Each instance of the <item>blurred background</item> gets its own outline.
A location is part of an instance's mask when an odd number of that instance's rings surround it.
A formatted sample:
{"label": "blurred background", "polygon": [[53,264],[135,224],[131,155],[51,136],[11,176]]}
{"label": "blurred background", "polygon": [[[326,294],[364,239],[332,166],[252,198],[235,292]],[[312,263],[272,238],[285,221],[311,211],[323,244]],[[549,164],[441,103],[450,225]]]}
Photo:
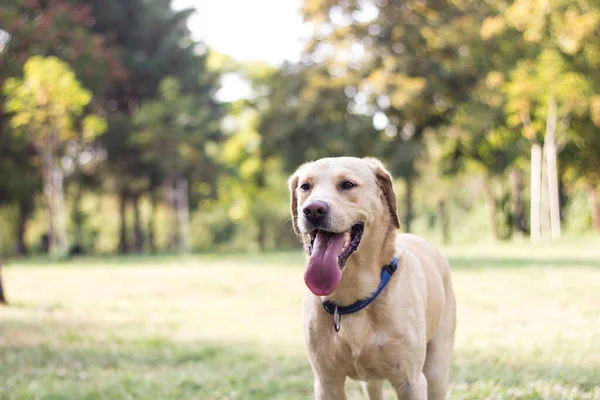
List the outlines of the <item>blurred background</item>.
{"label": "blurred background", "polygon": [[597,252],[600,219],[600,2],[589,0],[195,0],[2,0],[0,9],[0,254],[4,259],[4,289],[13,307],[3,309],[6,323],[0,327],[0,365],[6,365],[1,398],[94,398],[309,399],[311,374],[302,352],[299,307],[302,291],[302,257],[289,220],[287,177],[303,162],[326,156],[372,156],[380,158],[394,174],[403,230],[417,233],[444,247],[454,267],[463,328],[457,339],[457,363],[452,375],[453,398],[600,398],[600,356],[592,348],[600,339],[600,256]]}
{"label": "blurred background", "polygon": [[0,253],[102,254],[221,250],[264,250],[296,246],[288,219],[286,177],[302,162],[326,156],[374,156],[383,159],[397,179],[403,227],[445,243],[530,237],[534,240],[600,232],[600,130],[600,8],[595,2],[479,1],[272,1],[138,1],[6,0],[0,9],[0,106]]}

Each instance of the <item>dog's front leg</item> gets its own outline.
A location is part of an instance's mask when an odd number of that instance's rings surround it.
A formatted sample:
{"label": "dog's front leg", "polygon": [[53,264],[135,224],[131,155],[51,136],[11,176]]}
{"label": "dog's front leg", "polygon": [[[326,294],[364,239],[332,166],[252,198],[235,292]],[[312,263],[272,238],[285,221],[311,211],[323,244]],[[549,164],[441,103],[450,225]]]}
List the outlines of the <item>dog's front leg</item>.
{"label": "dog's front leg", "polygon": [[427,400],[427,380],[422,372],[412,379],[403,379],[395,380],[391,382],[397,394],[399,400]]}
{"label": "dog's front leg", "polygon": [[315,396],[315,400],[346,400],[344,385],[345,387],[345,378],[343,377],[336,378],[334,379],[321,377],[315,374],[314,386]]}

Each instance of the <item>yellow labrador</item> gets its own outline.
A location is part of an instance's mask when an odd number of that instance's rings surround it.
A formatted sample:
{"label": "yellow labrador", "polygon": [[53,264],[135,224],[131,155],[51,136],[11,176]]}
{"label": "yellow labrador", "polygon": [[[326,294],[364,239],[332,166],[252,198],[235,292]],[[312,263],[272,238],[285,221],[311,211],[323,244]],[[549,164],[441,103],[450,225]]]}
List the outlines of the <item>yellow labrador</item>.
{"label": "yellow labrador", "polygon": [[423,239],[413,235],[396,233],[399,223],[391,177],[381,162],[373,158],[340,157],[322,159],[302,165],[289,180],[294,230],[303,240],[308,256],[304,279],[308,288],[303,307],[305,342],[314,377],[315,399],[320,400],[345,400],[344,384],[346,377],[363,381],[364,392],[370,400],[383,400],[383,381],[390,381],[400,399],[421,399],[438,400],[446,397],[456,321],[455,304],[449,264],[439,251]]}

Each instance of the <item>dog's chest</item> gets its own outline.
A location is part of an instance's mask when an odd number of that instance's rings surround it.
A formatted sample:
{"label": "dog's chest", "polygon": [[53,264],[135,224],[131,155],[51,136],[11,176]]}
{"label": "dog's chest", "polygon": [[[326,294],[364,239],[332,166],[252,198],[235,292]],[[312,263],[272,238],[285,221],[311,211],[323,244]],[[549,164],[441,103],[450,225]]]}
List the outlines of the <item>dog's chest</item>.
{"label": "dog's chest", "polygon": [[401,352],[398,340],[394,340],[383,332],[373,332],[367,324],[358,324],[354,325],[346,324],[339,333],[339,349],[343,354],[343,358],[348,369],[348,374],[352,379],[361,380],[386,379],[397,370],[400,363]]}

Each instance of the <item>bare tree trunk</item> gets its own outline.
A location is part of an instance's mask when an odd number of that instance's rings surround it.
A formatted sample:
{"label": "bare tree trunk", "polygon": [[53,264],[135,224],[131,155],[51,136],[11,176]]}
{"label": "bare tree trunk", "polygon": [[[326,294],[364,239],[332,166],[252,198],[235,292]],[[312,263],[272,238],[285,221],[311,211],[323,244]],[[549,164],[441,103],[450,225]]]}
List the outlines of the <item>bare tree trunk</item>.
{"label": "bare tree trunk", "polygon": [[547,168],[544,168],[545,162],[545,155],[543,152],[542,159],[542,172],[541,195],[541,212],[540,216],[541,230],[541,234],[542,238],[548,238],[550,233],[550,219],[549,196],[549,192]]}
{"label": "bare tree trunk", "polygon": [[4,305],[8,304],[5,293],[2,278],[2,260],[0,260],[0,304],[4,304]]}
{"label": "bare tree trunk", "polygon": [[[260,250],[264,252],[267,246],[267,222],[265,216],[262,212],[257,215],[257,226],[258,230],[256,239]],[[261,167],[257,175],[256,179],[256,183],[257,189],[261,191],[265,189],[266,184],[265,173],[265,161],[264,152],[260,149],[260,153]]]}
{"label": "bare tree trunk", "polygon": [[531,156],[530,179],[530,237],[532,242],[539,242],[541,239],[541,227],[540,223],[541,211],[541,184],[542,162],[542,151],[541,147],[536,140],[536,134],[531,122],[529,114],[523,112],[521,117],[526,137],[531,141]]}
{"label": "bare tree trunk", "polygon": [[42,173],[43,186],[43,190],[45,198],[46,206],[48,214],[48,253],[52,253],[56,247],[55,223],[54,200],[53,190],[52,183],[52,167],[45,161]]}
{"label": "bare tree trunk", "polygon": [[497,212],[496,201],[489,181],[486,178],[483,182],[484,193],[487,205],[490,230],[493,240],[498,241],[499,239],[499,235],[497,221]]}
{"label": "bare tree trunk", "polygon": [[55,165],[52,170],[53,190],[55,198],[54,204],[55,208],[55,213],[56,245],[55,254],[60,257],[65,257],[68,253],[68,245],[66,223],[66,216],[64,196],[63,177],[63,173],[61,168]]}
{"label": "bare tree trunk", "polygon": [[188,186],[188,182],[186,178],[179,178],[176,182],[177,212],[177,216],[179,231],[179,250],[183,252],[187,252],[190,250],[189,241],[189,236],[190,232],[189,227],[189,209]]}
{"label": "bare tree trunk", "polygon": [[405,231],[409,233],[411,232],[411,228],[413,217],[413,193],[414,185],[413,178],[407,176],[405,179],[406,188],[405,199],[405,208],[406,206],[404,225]]}
{"label": "bare tree trunk", "polygon": [[[76,181],[77,186],[74,199],[73,198],[72,213],[72,217],[74,225],[74,241],[72,249],[70,254],[79,254],[83,253],[83,225],[84,217],[81,209],[82,193],[82,186],[80,180]],[[77,177],[79,178],[82,176],[78,173]]]}
{"label": "bare tree trunk", "polygon": [[156,253],[157,250],[156,245],[155,231],[155,227],[157,204],[157,199],[154,190],[151,190],[150,193],[151,208],[150,215],[148,221],[148,225],[147,229],[148,233],[148,240],[151,253]]}
{"label": "bare tree trunk", "polygon": [[588,188],[587,188],[589,203],[590,203],[592,219],[592,225],[596,233],[600,234],[600,203],[599,198],[598,191],[597,187],[588,182]]}
{"label": "bare tree trunk", "polygon": [[141,254],[143,251],[143,235],[141,225],[140,213],[139,206],[139,201],[140,197],[137,193],[132,196],[132,201],[134,216],[134,246],[136,253]]}
{"label": "bare tree trunk", "polygon": [[127,238],[127,232],[126,209],[127,195],[126,190],[122,189],[119,193],[119,208],[120,222],[119,245],[119,252],[122,254],[126,254],[129,249]]}
{"label": "bare tree trunk", "polygon": [[265,251],[266,249],[266,222],[262,216],[259,216],[257,223],[258,232],[257,235],[257,242],[261,251]]}
{"label": "bare tree trunk", "polygon": [[19,217],[17,230],[16,245],[16,253],[21,256],[26,255],[28,251],[25,240],[25,237],[27,225],[27,221],[33,207],[31,199],[21,199],[19,202]]}
{"label": "bare tree trunk", "polygon": [[514,222],[514,224],[516,231],[525,234],[527,231],[525,223],[525,219],[522,196],[523,186],[521,176],[519,170],[515,168],[510,172],[510,177],[512,192]]}
{"label": "bare tree trunk", "polygon": [[446,245],[450,244],[449,220],[448,216],[447,205],[446,201],[440,200],[438,204],[440,224],[441,225],[442,237],[443,244]]}
{"label": "bare tree trunk", "polygon": [[530,215],[530,230],[531,240],[538,243],[541,239],[541,187],[542,153],[541,146],[537,143],[533,143],[531,149],[531,185],[530,208],[531,206]]}
{"label": "bare tree trunk", "polygon": [[560,207],[558,182],[557,161],[556,139],[555,138],[557,118],[557,107],[555,98],[553,97],[549,100],[548,107],[548,115],[546,127],[546,132],[544,142],[544,151],[545,155],[547,172],[550,213],[550,223],[552,238],[554,240],[559,240],[561,237],[561,228]]}
{"label": "bare tree trunk", "polygon": [[166,192],[166,196],[169,206],[171,214],[171,223],[170,236],[168,246],[169,250],[179,249],[178,221],[177,209],[178,209],[177,195],[175,187],[175,180],[169,180],[165,190]]}

